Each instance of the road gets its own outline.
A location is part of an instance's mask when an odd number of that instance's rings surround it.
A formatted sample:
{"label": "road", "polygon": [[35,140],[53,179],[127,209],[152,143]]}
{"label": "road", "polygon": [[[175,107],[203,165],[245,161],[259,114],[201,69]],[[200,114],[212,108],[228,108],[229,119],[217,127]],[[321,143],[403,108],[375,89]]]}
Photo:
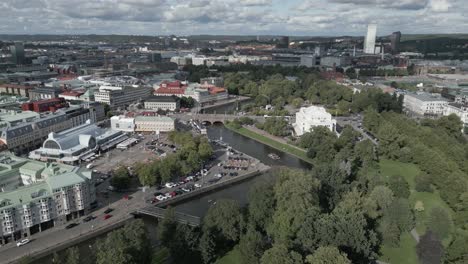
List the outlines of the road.
{"label": "road", "polygon": [[364,130],[362,124],[363,120],[362,115],[358,114],[359,115],[355,115],[348,117],[336,117],[337,123],[338,124],[343,127],[346,125],[351,125],[355,131],[358,131],[362,135],[364,139],[367,139],[371,141],[374,145],[378,145],[378,143],[377,139],[369,134],[365,131]]}

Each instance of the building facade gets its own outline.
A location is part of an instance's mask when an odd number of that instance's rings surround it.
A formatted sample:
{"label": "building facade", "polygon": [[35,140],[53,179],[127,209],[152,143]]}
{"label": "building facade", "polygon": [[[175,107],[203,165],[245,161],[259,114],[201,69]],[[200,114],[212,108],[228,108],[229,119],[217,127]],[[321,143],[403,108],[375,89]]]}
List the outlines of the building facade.
{"label": "building facade", "polygon": [[138,132],[167,132],[175,130],[175,122],[173,118],[162,116],[138,116],[136,117],[135,118],[135,131]]}
{"label": "building facade", "polygon": [[144,108],[147,109],[154,110],[175,111],[179,109],[180,107],[179,99],[177,97],[173,96],[152,96],[145,100],[144,104]]}
{"label": "building facade", "polygon": [[406,111],[419,115],[439,116],[444,114],[444,112],[448,104],[448,100],[442,97],[438,94],[432,94],[420,92],[416,93],[408,93],[404,95],[403,105]]}
{"label": "building facade", "polygon": [[364,43],[364,47],[363,52],[366,54],[375,54],[375,46],[377,29],[377,25],[375,24],[369,24],[367,30],[367,32]]}
{"label": "building facade", "polygon": [[79,164],[99,151],[106,151],[128,138],[122,131],[101,128],[90,122],[86,122],[88,123],[57,133],[50,133],[44,142],[42,147],[29,153],[29,158],[49,162],[57,162],[75,165]]}
{"label": "building facade", "polygon": [[293,126],[297,136],[300,136],[307,132],[310,132],[314,127],[321,126],[327,127],[331,131],[336,131],[336,120],[332,118],[332,115],[326,111],[324,107],[316,106],[311,106],[309,107],[301,107],[298,113],[296,113],[296,122]]}
{"label": "building facade", "polygon": [[131,87],[127,86],[123,87],[111,86],[101,86],[98,91],[94,91],[94,97],[96,102],[104,103],[109,105],[111,109],[123,108],[131,104],[145,99],[151,95],[152,89],[151,87]]}
{"label": "building facade", "polygon": [[458,116],[463,124],[464,128],[468,127],[468,106],[455,103],[449,103],[446,107],[444,111],[444,116],[447,116],[451,114],[454,114]]}
{"label": "building facade", "polygon": [[0,185],[2,186],[0,194],[0,243],[5,244],[28,237],[34,234],[55,226],[62,225],[71,220],[87,214],[96,202],[95,188],[92,172],[86,169],[62,164],[40,162],[18,157],[3,151],[0,155]]}

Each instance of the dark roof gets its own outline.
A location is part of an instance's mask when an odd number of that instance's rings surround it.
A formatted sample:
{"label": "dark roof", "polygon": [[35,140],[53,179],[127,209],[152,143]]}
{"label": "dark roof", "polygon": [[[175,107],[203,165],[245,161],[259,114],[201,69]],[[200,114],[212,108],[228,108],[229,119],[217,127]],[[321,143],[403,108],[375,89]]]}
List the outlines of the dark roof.
{"label": "dark roof", "polygon": [[174,96],[152,96],[148,98],[145,100],[148,102],[177,102],[178,98]]}

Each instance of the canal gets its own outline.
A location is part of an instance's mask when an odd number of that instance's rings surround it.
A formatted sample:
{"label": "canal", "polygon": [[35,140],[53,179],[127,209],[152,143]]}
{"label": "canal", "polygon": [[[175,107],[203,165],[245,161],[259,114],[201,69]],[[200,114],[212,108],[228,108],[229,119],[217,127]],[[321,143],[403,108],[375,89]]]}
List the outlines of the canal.
{"label": "canal", "polygon": [[[214,125],[207,127],[208,138],[213,139],[221,139],[235,149],[248,155],[258,159],[265,164],[272,166],[284,166],[302,169],[310,169],[311,165],[295,157],[279,151],[270,147],[236,133],[226,128],[222,125]],[[175,206],[175,210],[185,213],[198,216],[204,216],[211,205],[220,199],[231,199],[236,200],[242,205],[247,204],[247,198],[250,187],[259,182],[270,180],[271,174],[267,173],[220,190],[216,190]],[[92,263],[90,256],[93,249],[92,246],[97,239],[106,235],[101,235],[100,237],[86,241],[77,245],[80,251],[80,256],[82,256],[81,263]],[[143,218],[148,230],[152,243],[156,244],[156,223],[155,219],[148,217]],[[38,264],[53,264],[51,255],[34,262]],[[268,157],[269,152],[277,154],[280,158],[279,160],[273,160]]]}

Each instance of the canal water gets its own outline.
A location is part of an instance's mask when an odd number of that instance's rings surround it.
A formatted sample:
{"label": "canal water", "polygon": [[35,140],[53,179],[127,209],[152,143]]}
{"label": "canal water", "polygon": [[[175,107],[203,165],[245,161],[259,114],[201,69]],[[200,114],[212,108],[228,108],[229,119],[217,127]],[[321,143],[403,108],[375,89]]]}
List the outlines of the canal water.
{"label": "canal water", "polygon": [[[282,152],[236,133],[226,128],[222,125],[213,125],[206,128],[209,139],[221,139],[235,149],[248,155],[258,159],[265,164],[272,166],[284,166],[302,169],[310,169],[311,165],[295,157]],[[201,217],[205,215],[210,206],[220,199],[231,199],[236,200],[242,205],[246,205],[248,194],[250,187],[259,182],[271,180],[271,176],[268,172],[264,174],[220,190],[216,190],[175,206],[177,211]],[[93,262],[90,258],[93,248],[92,246],[99,237],[82,243],[77,245],[80,251],[82,258],[80,262],[86,264]],[[156,243],[156,223],[155,219],[148,217],[143,218],[148,230],[152,243]],[[51,255],[34,262],[38,264],[46,264],[53,263]],[[273,160],[268,157],[269,152],[277,154],[280,158],[279,160]]]}

